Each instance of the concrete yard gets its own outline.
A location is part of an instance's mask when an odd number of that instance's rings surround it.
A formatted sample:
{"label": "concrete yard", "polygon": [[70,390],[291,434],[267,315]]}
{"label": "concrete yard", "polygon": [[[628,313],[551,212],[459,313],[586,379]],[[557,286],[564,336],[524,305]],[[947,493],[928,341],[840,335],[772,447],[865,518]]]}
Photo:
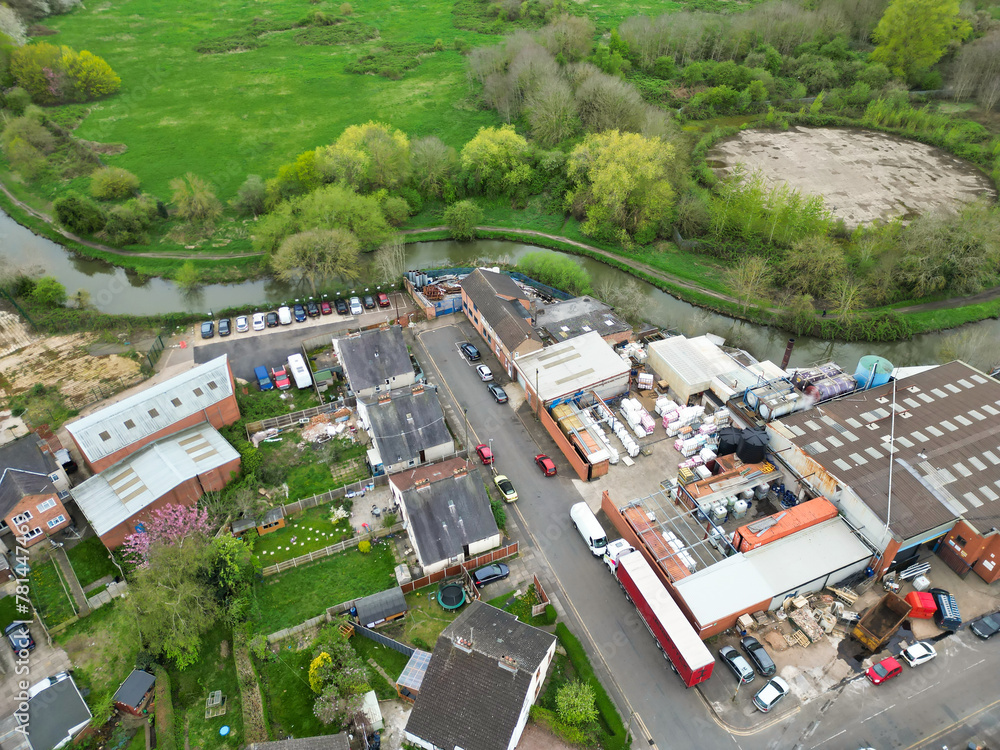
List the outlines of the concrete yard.
{"label": "concrete yard", "polygon": [[787,131],[747,130],[716,145],[708,154],[709,163],[721,177],[741,162],[750,173],[759,169],[770,184],[784,183],[806,194],[820,195],[835,218],[842,219],[851,228],[877,220],[887,221],[897,217],[909,219],[926,212],[954,208],[981,195],[994,196],[989,178],[970,163],[932,146],[874,131],[824,128],[792,128]]}

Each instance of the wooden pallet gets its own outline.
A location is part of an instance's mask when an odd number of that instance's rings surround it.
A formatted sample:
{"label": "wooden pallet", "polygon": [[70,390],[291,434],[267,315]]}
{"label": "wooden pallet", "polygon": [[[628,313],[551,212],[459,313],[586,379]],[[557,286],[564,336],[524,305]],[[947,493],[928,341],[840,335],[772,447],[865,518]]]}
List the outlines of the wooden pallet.
{"label": "wooden pallet", "polygon": [[792,647],[797,645],[805,647],[810,646],[810,640],[801,630],[794,630],[792,633],[784,635],[785,640],[789,647]]}
{"label": "wooden pallet", "polygon": [[839,588],[837,587],[828,586],[827,589],[829,591],[835,596],[849,606],[853,606],[859,597],[859,595],[850,588],[846,587]]}
{"label": "wooden pallet", "polygon": [[355,630],[353,624],[347,623],[342,623],[339,628],[339,631],[344,638],[347,639],[351,638],[355,634]]}

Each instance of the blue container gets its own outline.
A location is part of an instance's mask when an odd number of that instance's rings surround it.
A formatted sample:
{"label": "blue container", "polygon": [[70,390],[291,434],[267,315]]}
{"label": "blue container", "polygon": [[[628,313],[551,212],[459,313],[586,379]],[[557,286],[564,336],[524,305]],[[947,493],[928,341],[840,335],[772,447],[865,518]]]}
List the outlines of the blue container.
{"label": "blue container", "polygon": [[888,383],[894,366],[891,362],[884,358],[876,355],[868,355],[860,359],[855,374],[859,389],[865,389],[874,387]]}

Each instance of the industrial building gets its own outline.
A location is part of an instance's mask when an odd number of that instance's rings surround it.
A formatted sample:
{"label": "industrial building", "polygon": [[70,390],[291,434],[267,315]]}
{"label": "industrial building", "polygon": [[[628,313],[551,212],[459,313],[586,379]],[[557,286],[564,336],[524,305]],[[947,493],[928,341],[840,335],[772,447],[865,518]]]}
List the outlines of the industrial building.
{"label": "industrial building", "polygon": [[515,378],[514,364],[517,359],[529,353],[542,349],[542,340],[531,326],[530,300],[527,293],[509,276],[496,269],[478,268],[471,273],[461,282],[463,311],[482,338],[488,349],[494,353],[509,378]]}
{"label": "industrial building", "polygon": [[538,307],[535,312],[535,328],[547,339],[552,342],[562,342],[596,330],[606,342],[612,345],[623,343],[629,340],[632,334],[632,327],[613,312],[609,306],[589,296],[583,296]]}
{"label": "industrial building", "polygon": [[689,404],[694,397],[710,390],[714,378],[726,375],[739,368],[739,364],[721,348],[722,339],[709,335],[689,339],[683,336],[675,336],[653,342],[648,345],[647,367],[655,373],[658,380],[663,381],[669,386],[669,394],[683,405]]}

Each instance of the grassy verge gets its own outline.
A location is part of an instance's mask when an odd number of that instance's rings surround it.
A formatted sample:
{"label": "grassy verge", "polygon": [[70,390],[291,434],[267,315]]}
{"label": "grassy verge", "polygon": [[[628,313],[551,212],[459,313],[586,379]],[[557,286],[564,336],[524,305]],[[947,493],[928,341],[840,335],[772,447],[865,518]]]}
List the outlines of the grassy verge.
{"label": "grassy verge", "polygon": [[162,750],[176,750],[177,746],[176,718],[173,707],[171,683],[169,674],[166,669],[158,668],[156,672],[155,694],[156,742],[156,747]]}
{"label": "grassy verge", "polygon": [[27,619],[27,615],[23,615],[17,611],[17,602],[14,595],[9,595],[0,599],[0,633],[12,622],[16,619]]}
{"label": "grassy verge", "polygon": [[29,575],[30,583],[30,598],[44,620],[47,627],[52,628],[66,621],[75,616],[75,610],[65,591],[61,575],[53,561],[47,561],[32,567]]}
{"label": "grassy verge", "polygon": [[103,577],[118,575],[118,571],[111,560],[107,549],[97,536],[86,539],[67,551],[70,562],[81,586],[85,588]]}
{"label": "grassy verge", "polygon": [[557,618],[556,609],[551,605],[547,605],[544,612],[536,617],[531,614],[533,607],[539,600],[533,583],[521,597],[513,597],[513,592],[496,597],[487,601],[488,604],[508,612],[516,616],[518,620],[534,627],[543,627],[553,625]]}

